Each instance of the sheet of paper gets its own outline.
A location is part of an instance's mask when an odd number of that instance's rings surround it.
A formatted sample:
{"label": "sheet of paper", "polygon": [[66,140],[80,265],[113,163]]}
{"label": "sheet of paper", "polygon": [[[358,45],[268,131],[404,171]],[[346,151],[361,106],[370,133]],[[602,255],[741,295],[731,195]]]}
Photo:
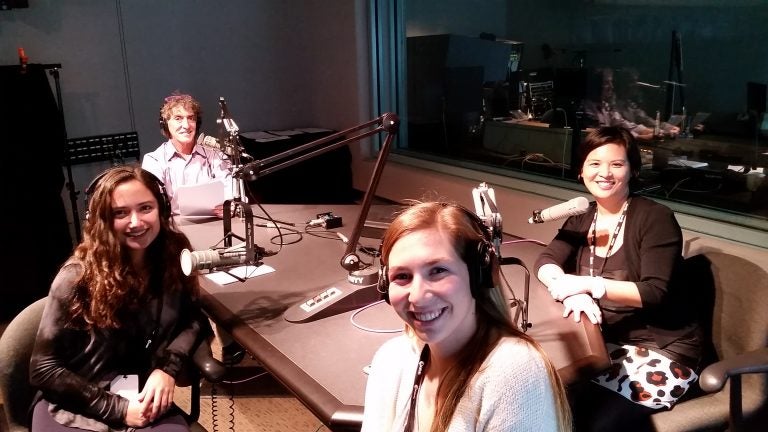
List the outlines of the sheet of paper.
{"label": "sheet of paper", "polygon": [[224,190],[226,185],[220,180],[212,180],[209,182],[192,185],[183,185],[176,188],[176,195],[179,206],[179,210],[182,217],[186,217],[197,218],[203,216],[211,217],[215,216],[213,211],[214,207],[223,203],[225,198]]}
{"label": "sheet of paper", "polygon": [[[254,266],[252,265],[235,267],[227,270],[229,272],[243,279],[247,279],[274,272],[275,269],[267,265],[263,264],[259,266]],[[238,282],[238,280],[230,274],[220,271],[206,274],[205,277],[219,285],[226,285],[234,282]]]}
{"label": "sheet of paper", "polygon": [[291,137],[287,136],[276,135],[265,131],[256,131],[252,132],[245,132],[240,135],[244,137],[259,142],[268,142],[278,140],[288,139]]}
{"label": "sheet of paper", "polygon": [[309,127],[307,128],[298,128],[295,130],[300,131],[306,133],[307,133],[330,132],[331,130],[330,129],[320,128]]}
{"label": "sheet of paper", "polygon": [[274,138],[274,134],[272,134],[266,131],[250,131],[252,132],[247,132],[241,133],[241,137],[242,136],[246,138],[257,140],[257,139],[266,138]]}
{"label": "sheet of paper", "polygon": [[672,165],[685,167],[692,168],[703,168],[708,166],[708,162],[704,162],[684,159],[678,159],[676,160],[669,160],[667,164]]}
{"label": "sheet of paper", "polygon": [[304,132],[300,130],[296,130],[290,129],[292,130],[272,130],[268,131],[269,133],[280,136],[290,136],[303,134]]}
{"label": "sheet of paper", "polygon": [[128,399],[134,399],[138,396],[139,390],[139,380],[138,375],[132,374],[127,375],[119,375],[112,380],[110,384],[110,392],[117,394]]}

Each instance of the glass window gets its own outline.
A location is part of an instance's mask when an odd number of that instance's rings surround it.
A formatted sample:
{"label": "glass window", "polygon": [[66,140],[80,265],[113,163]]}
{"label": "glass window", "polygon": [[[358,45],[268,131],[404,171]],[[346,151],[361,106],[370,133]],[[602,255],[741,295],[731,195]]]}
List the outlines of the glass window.
{"label": "glass window", "polygon": [[595,0],[591,1],[517,0],[371,0],[374,26],[375,83],[379,84],[375,100],[380,111],[398,112],[401,122],[398,152],[515,177],[536,178],[544,183],[581,190],[572,150],[590,127],[608,124],[625,126],[640,140],[643,153],[640,193],[662,200],[678,211],[764,230],[768,228],[768,123],[766,112],[766,84],[768,80],[768,3],[758,0]]}

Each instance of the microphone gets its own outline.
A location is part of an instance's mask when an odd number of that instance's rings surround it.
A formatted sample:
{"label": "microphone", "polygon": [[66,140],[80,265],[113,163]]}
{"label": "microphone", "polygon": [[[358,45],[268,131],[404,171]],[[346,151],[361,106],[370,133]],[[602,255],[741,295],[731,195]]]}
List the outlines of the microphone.
{"label": "microphone", "polygon": [[223,144],[213,136],[205,135],[204,133],[200,133],[196,143],[201,146],[225,152],[227,145]]}
{"label": "microphone", "polygon": [[193,270],[204,270],[218,267],[233,266],[244,264],[248,264],[247,254],[245,249],[227,250],[215,250],[191,251],[185,248],[181,253],[180,260],[182,271],[187,276],[191,274]]}
{"label": "microphone", "polygon": [[[234,155],[234,146],[227,143],[219,140],[212,136],[200,133],[196,142],[198,145],[216,150],[217,150],[230,157]],[[242,151],[241,155],[249,158],[251,157]]]}
{"label": "microphone", "polygon": [[534,211],[532,217],[527,220],[529,224],[548,222],[568,217],[585,213],[589,207],[589,201],[584,197],[577,197],[566,202],[541,210]]}

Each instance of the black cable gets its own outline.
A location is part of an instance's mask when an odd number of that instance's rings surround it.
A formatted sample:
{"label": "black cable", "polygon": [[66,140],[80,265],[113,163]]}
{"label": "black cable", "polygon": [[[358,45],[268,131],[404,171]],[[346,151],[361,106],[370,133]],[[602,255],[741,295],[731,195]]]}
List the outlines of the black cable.
{"label": "black cable", "polygon": [[376,258],[380,257],[381,254],[377,248],[365,246],[358,246],[358,251],[375,259]]}
{"label": "black cable", "polygon": [[125,32],[121,1],[117,0],[116,4],[118,27],[122,61],[123,65],[124,78],[126,89],[127,104],[131,126],[131,130],[136,130],[135,119],[134,106],[132,98],[132,93],[130,77],[128,64],[126,42]]}
{"label": "black cable", "polygon": [[[215,383],[211,383],[211,415],[213,432],[218,432],[219,422],[218,397],[217,388]],[[230,383],[224,380],[223,383],[228,384],[228,393],[227,398],[229,410],[228,422],[230,431],[234,432],[235,428],[234,390],[234,386]],[[226,365],[227,371],[229,372],[231,367],[230,365]]]}
{"label": "black cable", "polygon": [[[290,232],[285,235],[279,234],[270,238],[270,243],[275,244],[279,244],[281,247],[285,245],[289,245],[298,243],[303,240],[303,233],[297,230],[289,229]],[[292,235],[295,235],[299,237],[296,240],[288,242],[285,241],[285,238]],[[281,242],[275,243],[275,239],[280,239]]]}
{"label": "black cable", "polygon": [[213,432],[218,432],[218,412],[217,401],[216,397],[217,393],[216,384],[211,382],[211,389],[210,393],[211,401],[211,410],[212,426]]}
{"label": "black cable", "polygon": [[336,232],[327,230],[323,228],[318,227],[311,225],[306,225],[304,232],[312,236],[325,239],[328,239],[341,241],[341,239],[337,236]]}

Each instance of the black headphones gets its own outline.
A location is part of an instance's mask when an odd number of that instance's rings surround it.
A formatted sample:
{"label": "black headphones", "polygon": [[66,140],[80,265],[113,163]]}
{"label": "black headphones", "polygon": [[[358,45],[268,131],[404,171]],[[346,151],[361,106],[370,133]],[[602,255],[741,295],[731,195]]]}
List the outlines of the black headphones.
{"label": "black headphones", "polygon": [[[151,177],[158,189],[160,197],[158,204],[159,206],[160,216],[163,218],[170,218],[172,214],[167,192],[163,182],[150,172],[142,169],[147,175]],[[89,213],[88,211],[90,198],[104,177],[111,172],[122,170],[126,172],[132,172],[135,167],[129,166],[115,166],[107,169],[95,177],[90,183],[85,190],[86,201],[88,202],[86,209],[86,219],[88,219]],[[152,191],[153,195],[158,195],[153,191]]]}
{"label": "black headphones", "polygon": [[[478,230],[483,233],[483,238],[478,241],[469,241],[465,247],[464,258],[468,269],[471,294],[476,299],[483,294],[482,290],[494,288],[492,273],[492,263],[496,256],[495,249],[491,241],[489,233],[483,221],[474,213],[461,206],[454,204],[447,204],[445,205],[460,209],[473,223]],[[388,266],[383,261],[383,254],[380,246],[379,250],[380,262],[379,277],[377,289],[382,294],[382,298],[390,304],[389,293]]]}

